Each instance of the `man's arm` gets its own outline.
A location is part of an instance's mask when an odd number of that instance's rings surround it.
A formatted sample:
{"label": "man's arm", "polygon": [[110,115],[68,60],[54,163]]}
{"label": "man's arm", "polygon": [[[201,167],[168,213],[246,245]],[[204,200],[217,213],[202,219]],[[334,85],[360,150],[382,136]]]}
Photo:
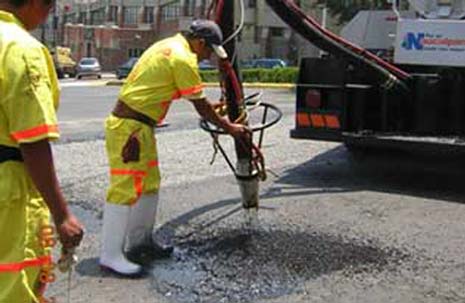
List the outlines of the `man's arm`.
{"label": "man's arm", "polygon": [[249,134],[249,131],[246,126],[236,123],[232,123],[227,119],[222,117],[217,114],[210,103],[204,98],[200,99],[190,100],[194,105],[195,108],[199,115],[208,121],[223,129],[234,137],[239,139],[244,138],[246,134]]}
{"label": "man's arm", "polygon": [[41,194],[50,210],[57,229],[58,234],[61,242],[65,248],[71,248],[79,245],[83,235],[83,229],[81,224],[70,212],[60,189],[58,180],[56,176],[50,144],[47,139],[31,143],[20,144],[20,148],[26,169],[36,187]]}

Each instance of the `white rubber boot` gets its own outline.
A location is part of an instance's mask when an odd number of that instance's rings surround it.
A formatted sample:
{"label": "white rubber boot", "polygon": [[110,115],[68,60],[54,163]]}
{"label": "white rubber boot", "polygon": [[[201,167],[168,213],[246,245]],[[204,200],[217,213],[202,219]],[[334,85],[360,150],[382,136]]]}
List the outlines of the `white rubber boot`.
{"label": "white rubber boot", "polygon": [[112,203],[105,203],[102,240],[102,244],[100,260],[100,265],[105,268],[109,269],[119,274],[127,276],[133,276],[141,274],[142,268],[140,265],[133,263],[126,259],[123,251],[130,213],[131,211],[130,206],[114,204]]}
{"label": "white rubber boot", "polygon": [[153,232],[156,216],[159,198],[159,194],[143,194],[132,208],[128,226],[126,251],[128,251],[128,256],[132,259],[136,260],[139,259],[137,255],[145,254],[149,259],[169,257],[173,250],[173,246],[165,243],[157,243],[153,238]]}
{"label": "white rubber boot", "polygon": [[136,204],[131,207],[131,213],[129,219],[127,232],[126,247],[128,251],[138,246],[145,245],[151,245],[152,241],[152,235],[154,224],[155,224],[156,214],[159,198],[158,194],[143,194],[138,200]]}

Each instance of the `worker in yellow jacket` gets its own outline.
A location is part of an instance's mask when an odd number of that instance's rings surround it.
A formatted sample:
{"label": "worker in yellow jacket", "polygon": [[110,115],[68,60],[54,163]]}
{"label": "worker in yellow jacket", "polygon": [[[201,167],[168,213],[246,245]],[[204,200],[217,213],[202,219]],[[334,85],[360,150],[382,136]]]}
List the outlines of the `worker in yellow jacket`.
{"label": "worker in yellow jacket", "polygon": [[198,62],[209,58],[213,52],[221,59],[226,59],[227,55],[222,45],[222,32],[216,23],[206,20],[196,20],[190,26],[188,30],[155,43],[143,53],[121,89],[116,106],[106,121],[106,145],[110,168],[110,184],[105,205],[104,214],[102,247],[100,259],[101,265],[123,275],[138,275],[141,271],[141,266],[128,260],[124,252],[143,247],[168,255],[173,251],[171,246],[162,247],[153,241],[152,234],[157,206],[160,181],[154,126],[162,122],[173,100],[183,98],[191,101],[199,115],[222,128],[236,138],[241,139],[248,134],[247,128],[240,124],[232,123],[216,114],[205,96],[198,68]]}
{"label": "worker in yellow jacket", "polygon": [[42,302],[45,283],[53,281],[50,251],[55,241],[49,219],[51,212],[60,241],[65,249],[75,248],[82,239],[82,226],[70,212],[60,190],[53,163],[53,158],[49,142],[59,137],[55,110],[58,105],[59,95],[58,85],[52,59],[45,47],[27,32],[44,22],[53,4],[48,0],[0,0],[0,238],[0,302],[23,303]]}

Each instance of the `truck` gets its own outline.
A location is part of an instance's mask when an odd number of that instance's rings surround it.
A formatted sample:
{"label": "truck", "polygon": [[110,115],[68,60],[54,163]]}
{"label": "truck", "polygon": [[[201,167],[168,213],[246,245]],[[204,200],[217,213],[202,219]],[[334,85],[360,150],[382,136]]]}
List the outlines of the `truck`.
{"label": "truck", "polygon": [[[295,128],[290,131],[291,138],[343,142],[353,151],[372,147],[441,152],[464,152],[465,111],[465,0],[391,0],[391,12],[376,13],[376,18],[385,25],[370,25],[368,16],[361,18],[367,22],[352,26],[345,39],[320,27],[316,21],[303,13],[291,0],[266,0],[278,15],[295,30],[329,55],[319,58],[303,58],[300,63],[296,95]],[[365,37],[374,37],[378,41],[365,41]],[[408,7],[408,11],[401,11],[398,7]]]}
{"label": "truck", "polygon": [[69,47],[57,46],[51,50],[51,52],[55,66],[56,72],[59,79],[63,79],[66,75],[71,78],[75,77],[76,73],[76,63],[73,59],[71,55],[71,50]]}

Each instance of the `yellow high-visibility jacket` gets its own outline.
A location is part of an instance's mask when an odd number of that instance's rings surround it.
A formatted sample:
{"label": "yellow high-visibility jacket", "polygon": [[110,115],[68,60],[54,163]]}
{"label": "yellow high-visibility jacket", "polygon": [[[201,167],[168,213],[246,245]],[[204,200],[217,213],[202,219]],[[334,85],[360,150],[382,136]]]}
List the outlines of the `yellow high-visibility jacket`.
{"label": "yellow high-visibility jacket", "polygon": [[[119,99],[132,109],[149,117],[159,123],[164,119],[173,100],[183,97],[189,99],[199,99],[204,97],[203,87],[198,68],[198,59],[196,54],[191,50],[188,42],[180,33],[174,36],[155,43],[147,50],[143,54],[128,77],[119,94]],[[121,119],[111,115],[106,119],[106,147],[109,160],[111,177],[107,197],[108,202],[119,204],[134,204],[142,194],[154,193],[158,191],[160,183],[160,177],[154,132],[152,128],[138,121],[127,119]],[[140,158],[138,162],[123,163],[121,154],[129,136],[136,132],[141,145]]]}
{"label": "yellow high-visibility jacket", "polygon": [[[59,137],[57,125],[56,110],[59,98],[59,88],[52,59],[47,49],[26,31],[21,23],[13,14],[0,10],[0,146],[17,147],[22,143],[29,143],[47,139],[55,139]],[[41,229],[49,224],[49,210],[28,175],[22,162],[7,161],[0,164],[0,235],[0,301],[9,303],[38,302],[40,295],[38,289],[38,278],[41,271],[50,265],[50,249],[41,245]]]}

